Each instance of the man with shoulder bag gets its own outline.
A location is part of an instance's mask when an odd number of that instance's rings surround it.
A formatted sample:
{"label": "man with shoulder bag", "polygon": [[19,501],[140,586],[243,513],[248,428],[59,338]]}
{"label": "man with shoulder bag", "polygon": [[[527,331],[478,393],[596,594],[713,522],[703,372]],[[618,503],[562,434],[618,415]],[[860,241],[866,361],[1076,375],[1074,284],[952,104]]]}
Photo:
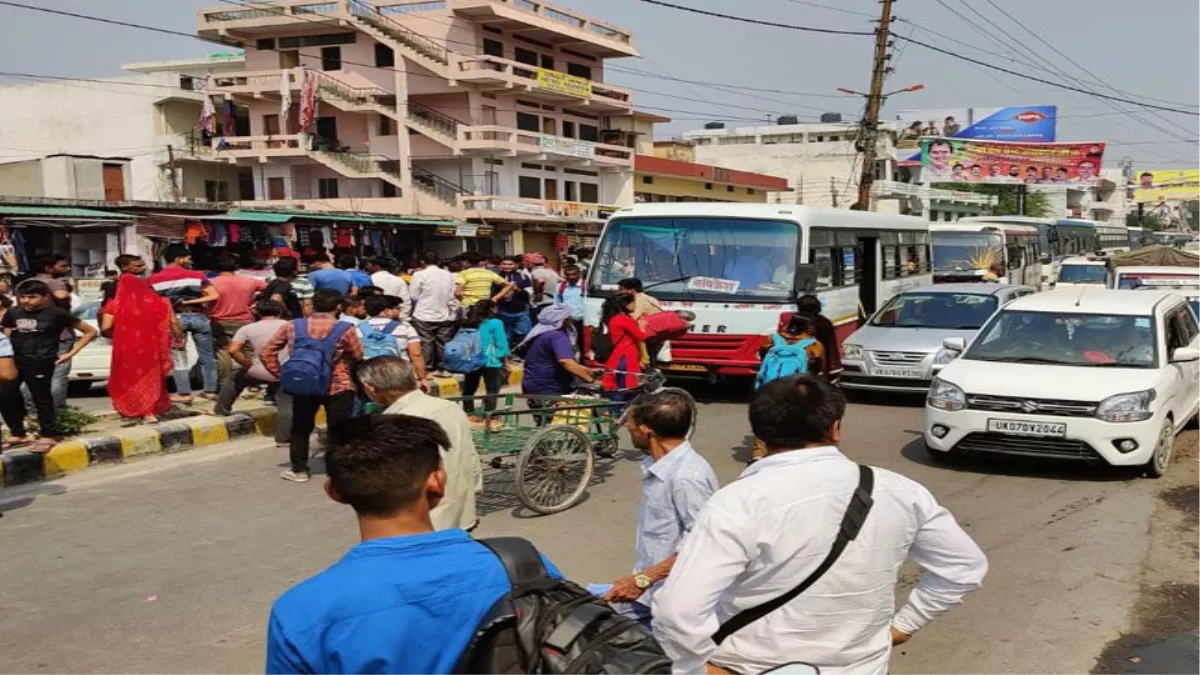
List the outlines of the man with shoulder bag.
{"label": "man with shoulder bag", "polygon": [[[809,376],[791,376],[769,382],[756,392],[749,408],[752,432],[766,445],[768,454],[709,500],[681,547],[669,577],[653,600],[654,633],[680,673],[762,673],[791,662],[809,664],[825,674],[888,673],[892,646],[904,642],[933,619],[961,603],[965,595],[980,586],[988,568],[985,555],[927,489],[897,473],[853,463],[838,448],[846,399],[835,386]],[[926,572],[898,613],[893,610],[898,571],[907,559],[917,563]]]}

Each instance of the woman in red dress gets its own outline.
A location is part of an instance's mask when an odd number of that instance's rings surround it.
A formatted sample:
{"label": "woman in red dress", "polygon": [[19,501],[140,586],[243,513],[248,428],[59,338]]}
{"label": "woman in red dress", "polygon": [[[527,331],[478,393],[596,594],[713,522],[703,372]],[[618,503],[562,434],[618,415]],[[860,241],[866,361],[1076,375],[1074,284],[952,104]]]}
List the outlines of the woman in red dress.
{"label": "woman in red dress", "polygon": [[[123,273],[117,283],[115,296],[102,307],[101,330],[112,333],[112,358],[108,389],[115,410],[127,421],[153,423],[171,407],[165,381],[173,369],[170,347],[171,334],[177,325],[169,302],[154,292],[147,282],[134,273]],[[142,271],[145,265],[138,258]]]}
{"label": "woman in red dress", "polygon": [[606,300],[602,307],[601,321],[612,345],[612,351],[605,363],[606,370],[613,371],[606,374],[603,383],[606,390],[632,389],[639,384],[636,374],[641,374],[645,335],[635,319],[631,315],[635,305],[635,298],[631,295],[619,293]]}

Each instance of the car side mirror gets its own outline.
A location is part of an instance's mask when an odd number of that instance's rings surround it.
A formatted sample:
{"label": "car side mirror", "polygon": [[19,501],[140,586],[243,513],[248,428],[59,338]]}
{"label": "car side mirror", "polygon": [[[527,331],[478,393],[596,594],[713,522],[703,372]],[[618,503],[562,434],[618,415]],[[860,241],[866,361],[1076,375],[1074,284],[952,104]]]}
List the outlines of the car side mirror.
{"label": "car side mirror", "polygon": [[961,353],[966,350],[966,340],[961,337],[951,337],[943,339],[943,347],[948,350]]}
{"label": "car side mirror", "polygon": [[1192,362],[1200,360],[1200,348],[1192,347],[1178,347],[1171,353],[1170,363],[1179,363]]}
{"label": "car side mirror", "polygon": [[817,284],[817,271],[815,265],[809,264],[805,264],[797,266],[794,277],[794,289],[797,295],[802,295],[815,292]]}

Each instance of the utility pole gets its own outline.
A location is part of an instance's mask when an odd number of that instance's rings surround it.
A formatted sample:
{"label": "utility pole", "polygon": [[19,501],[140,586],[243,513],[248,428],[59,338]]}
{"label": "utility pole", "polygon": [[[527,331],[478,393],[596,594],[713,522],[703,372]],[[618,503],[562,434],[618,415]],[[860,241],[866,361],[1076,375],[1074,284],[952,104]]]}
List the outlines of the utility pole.
{"label": "utility pole", "polygon": [[862,122],[860,139],[862,158],[862,169],[859,183],[858,206],[860,210],[871,210],[870,192],[874,179],[874,174],[880,110],[884,99],[883,86],[888,69],[887,62],[891,57],[888,53],[893,0],[881,0],[882,12],[879,26],[876,30],[876,42],[871,86],[867,98],[866,111]]}
{"label": "utility pole", "polygon": [[835,177],[830,176],[830,186],[831,190],[832,200],[831,204],[833,208],[838,208],[838,192],[836,186],[836,181]]}
{"label": "utility pole", "polygon": [[178,203],[181,199],[176,170],[176,166],[175,157],[172,144],[167,146],[169,173],[173,201]]}

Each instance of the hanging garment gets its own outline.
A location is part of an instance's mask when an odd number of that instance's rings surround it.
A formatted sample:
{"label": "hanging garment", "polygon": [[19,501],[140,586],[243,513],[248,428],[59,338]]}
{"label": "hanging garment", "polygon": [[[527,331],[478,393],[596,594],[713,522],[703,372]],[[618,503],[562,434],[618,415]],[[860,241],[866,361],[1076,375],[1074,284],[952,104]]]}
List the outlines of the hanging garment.
{"label": "hanging garment", "polygon": [[335,248],[351,248],[354,244],[350,228],[341,227],[336,230]]}
{"label": "hanging garment", "polygon": [[323,244],[321,248],[332,248],[334,239],[332,227],[326,226],[322,226],[320,230]]}
{"label": "hanging garment", "polygon": [[185,241],[187,244],[192,245],[203,239],[207,239],[207,233],[203,224],[196,222],[188,222],[186,226]]}
{"label": "hanging garment", "polygon": [[228,235],[230,243],[240,243],[241,226],[235,223],[228,224]]}
{"label": "hanging garment", "polygon": [[370,231],[371,246],[374,248],[377,255],[381,254],[384,251],[383,234],[380,230],[374,230]]}

